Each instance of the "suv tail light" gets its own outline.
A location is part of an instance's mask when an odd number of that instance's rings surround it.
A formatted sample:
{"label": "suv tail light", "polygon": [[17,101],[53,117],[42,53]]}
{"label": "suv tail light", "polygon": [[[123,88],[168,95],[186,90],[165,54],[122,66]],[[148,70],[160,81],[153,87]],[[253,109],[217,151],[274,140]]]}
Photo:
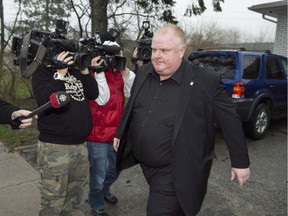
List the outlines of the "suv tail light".
{"label": "suv tail light", "polygon": [[245,89],[244,84],[243,82],[238,82],[234,83],[234,84],[232,92],[232,98],[244,98],[244,93]]}

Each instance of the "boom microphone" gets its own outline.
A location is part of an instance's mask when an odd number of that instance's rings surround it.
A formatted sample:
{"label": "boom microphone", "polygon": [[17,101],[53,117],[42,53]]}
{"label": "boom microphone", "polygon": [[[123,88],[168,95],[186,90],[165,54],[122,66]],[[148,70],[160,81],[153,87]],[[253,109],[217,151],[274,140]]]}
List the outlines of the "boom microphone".
{"label": "boom microphone", "polygon": [[59,108],[66,105],[66,104],[70,102],[70,96],[66,92],[60,91],[58,92],[56,92],[50,95],[50,99],[49,102],[48,102],[34,110],[29,115],[25,116],[21,116],[13,120],[11,124],[12,129],[19,129],[20,124],[22,123],[21,120],[30,118],[41,113],[46,110],[50,108]]}

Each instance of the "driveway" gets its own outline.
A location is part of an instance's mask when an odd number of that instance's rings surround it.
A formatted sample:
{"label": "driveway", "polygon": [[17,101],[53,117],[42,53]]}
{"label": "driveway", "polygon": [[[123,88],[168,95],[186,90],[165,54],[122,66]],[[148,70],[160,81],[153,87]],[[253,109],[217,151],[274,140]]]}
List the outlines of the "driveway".
{"label": "driveway", "polygon": [[[271,124],[270,130],[265,138],[258,141],[247,139],[251,163],[251,177],[244,187],[240,188],[236,181],[230,183],[230,163],[228,151],[221,133],[217,132],[216,143],[216,151],[217,159],[214,161],[209,181],[208,191],[201,211],[198,216],[287,216],[287,123],[286,119]],[[112,216],[145,216],[145,208],[148,192],[148,188],[138,165],[122,172],[118,180],[114,184],[111,191],[118,196],[119,200],[118,204],[107,208],[108,214]],[[88,209],[88,204],[83,204],[83,210]]]}

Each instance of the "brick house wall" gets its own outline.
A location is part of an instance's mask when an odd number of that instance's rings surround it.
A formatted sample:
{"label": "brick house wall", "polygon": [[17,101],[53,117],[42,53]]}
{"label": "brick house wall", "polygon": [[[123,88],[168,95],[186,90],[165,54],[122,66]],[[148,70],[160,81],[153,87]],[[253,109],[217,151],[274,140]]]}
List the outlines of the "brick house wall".
{"label": "brick house wall", "polygon": [[275,40],[274,44],[273,51],[275,54],[279,54],[288,57],[287,48],[287,15],[284,11],[283,13],[278,14],[277,20],[277,24],[276,31]]}

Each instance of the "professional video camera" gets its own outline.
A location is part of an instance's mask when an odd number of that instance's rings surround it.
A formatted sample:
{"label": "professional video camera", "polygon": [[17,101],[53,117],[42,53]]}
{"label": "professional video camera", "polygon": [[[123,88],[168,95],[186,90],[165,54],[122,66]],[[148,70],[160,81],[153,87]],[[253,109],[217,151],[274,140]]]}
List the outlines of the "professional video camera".
{"label": "professional video camera", "polygon": [[70,51],[75,63],[69,66],[70,67],[82,68],[91,67],[91,59],[99,55],[104,60],[101,67],[92,67],[96,71],[102,71],[109,67],[113,69],[124,70],[126,63],[126,58],[114,55],[118,54],[122,49],[118,46],[113,46],[104,43],[107,41],[114,41],[118,34],[117,30],[111,29],[107,32],[101,33],[96,33],[94,38],[83,38],[78,41],[66,39],[65,35],[67,34],[68,22],[61,20],[57,20],[55,32],[49,32],[36,30],[32,30],[21,37],[17,36],[13,38],[12,45],[12,50],[16,55],[13,63],[20,66],[20,73],[21,77],[29,78],[36,70],[41,63],[44,67],[56,70],[58,68],[68,67],[68,65],[57,60],[57,55],[63,51]]}
{"label": "professional video camera", "polygon": [[137,39],[137,43],[136,47],[138,48],[138,55],[137,59],[139,60],[146,61],[150,61],[152,52],[151,46],[152,42],[153,32],[150,32],[150,22],[148,21],[143,21],[142,26],[143,30],[144,28],[144,33],[142,36],[138,41]]}
{"label": "professional video camera", "polygon": [[57,60],[53,57],[63,51],[77,52],[79,48],[78,41],[74,40],[69,40],[65,37],[69,23],[63,20],[57,20],[56,25],[55,32],[50,32],[39,30],[34,29],[25,35],[13,37],[12,44],[12,51],[16,56],[13,63],[20,66],[20,75],[29,78],[35,71],[40,64],[42,64],[46,67],[55,68],[57,64]]}
{"label": "professional video camera", "polygon": [[[116,38],[119,34],[115,29],[109,29],[109,32],[99,33],[95,33],[95,37],[89,38],[81,38],[79,41],[80,47],[79,51],[75,54],[74,59],[74,63],[76,67],[83,68],[87,67],[92,69],[96,72],[104,71],[109,67],[120,71],[125,69],[126,63],[126,58],[121,56],[120,57],[121,50],[120,46],[115,42]],[[100,56],[103,62],[99,67],[91,67],[91,61],[95,56]]]}

